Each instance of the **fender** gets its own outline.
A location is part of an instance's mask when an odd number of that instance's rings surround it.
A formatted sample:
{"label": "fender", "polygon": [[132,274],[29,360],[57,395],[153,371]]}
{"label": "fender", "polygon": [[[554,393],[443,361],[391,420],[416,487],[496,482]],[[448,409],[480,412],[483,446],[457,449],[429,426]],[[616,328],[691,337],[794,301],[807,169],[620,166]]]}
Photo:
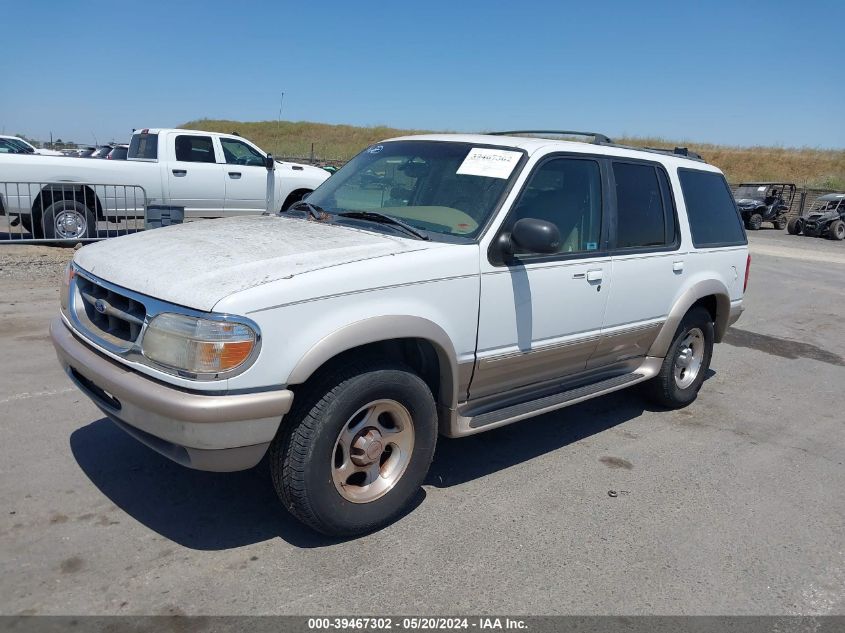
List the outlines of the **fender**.
{"label": "fender", "polygon": [[424,339],[432,344],[437,354],[440,367],[440,404],[450,409],[457,407],[458,385],[458,367],[457,358],[453,344],[447,333],[437,324],[421,317],[402,315],[385,315],[366,318],[343,327],[324,337],[299,359],[288,377],[288,384],[300,384],[304,382],[325,363],[342,352],[370,343],[405,338],[413,338]]}
{"label": "fender", "polygon": [[721,281],[714,279],[705,279],[694,284],[685,290],[676,301],[669,313],[667,319],[648,352],[647,356],[665,357],[683,317],[696,301],[708,296],[714,296],[716,300],[715,342],[721,342],[729,323],[731,309],[729,292],[727,288]]}

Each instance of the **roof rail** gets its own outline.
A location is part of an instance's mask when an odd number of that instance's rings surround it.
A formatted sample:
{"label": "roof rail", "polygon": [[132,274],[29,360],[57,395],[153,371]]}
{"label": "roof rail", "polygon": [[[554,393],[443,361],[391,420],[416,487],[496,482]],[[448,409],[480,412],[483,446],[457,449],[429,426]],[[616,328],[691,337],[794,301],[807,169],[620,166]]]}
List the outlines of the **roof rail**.
{"label": "roof rail", "polygon": [[682,156],[693,159],[700,160],[704,160],[701,155],[688,149],[687,147],[676,147],[673,149],[663,148],[643,147],[642,149],[649,151],[658,152]]}
{"label": "roof rail", "polygon": [[511,136],[518,136],[530,134],[551,134],[560,135],[583,136],[592,136],[594,144],[612,144],[611,138],[601,133],[564,130],[519,130],[517,131],[489,132],[490,135]]}

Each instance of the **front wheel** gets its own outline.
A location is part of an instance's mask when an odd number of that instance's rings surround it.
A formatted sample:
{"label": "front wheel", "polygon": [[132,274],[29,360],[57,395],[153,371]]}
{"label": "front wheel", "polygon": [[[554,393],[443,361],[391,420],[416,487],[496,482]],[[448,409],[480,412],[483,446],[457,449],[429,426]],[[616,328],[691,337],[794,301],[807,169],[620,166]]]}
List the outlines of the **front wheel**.
{"label": "front wheel", "polygon": [[288,510],[297,518],[317,531],[330,536],[350,536],[375,530],[393,521],[408,508],[426,476],[433,457],[437,436],[437,414],[431,391],[423,380],[405,366],[389,363],[371,363],[366,365],[349,365],[323,377],[297,395],[294,412],[283,423],[285,430],[274,440],[270,453],[271,474],[277,493]]}
{"label": "front wheel", "polygon": [[845,222],[841,220],[836,220],[831,223],[828,234],[831,239],[839,241],[845,240]]}
{"label": "front wheel", "polygon": [[791,235],[796,235],[800,233],[802,228],[801,226],[801,222],[800,218],[793,218],[788,222],[787,227],[787,232]]}
{"label": "front wheel", "polygon": [[681,322],[659,372],[657,376],[644,385],[647,394],[655,403],[670,409],[685,407],[695,400],[707,373],[712,355],[714,336],[714,325],[710,313],[702,307],[698,306],[690,310]]}

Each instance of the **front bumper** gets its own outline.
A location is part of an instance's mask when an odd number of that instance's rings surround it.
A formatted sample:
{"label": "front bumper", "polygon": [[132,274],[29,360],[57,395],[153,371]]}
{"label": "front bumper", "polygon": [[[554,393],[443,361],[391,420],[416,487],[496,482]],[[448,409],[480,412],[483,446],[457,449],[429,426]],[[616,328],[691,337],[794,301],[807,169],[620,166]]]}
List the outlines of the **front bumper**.
{"label": "front bumper", "polygon": [[283,417],[291,408],[294,393],[286,389],[222,395],[214,395],[187,391],[146,377],[98,353],[76,337],[60,317],[51,321],[50,334],[60,363],[72,381],[114,422],[135,438],[165,456],[183,465],[200,470],[219,471],[235,471],[252,467],[260,461],[277,431]]}

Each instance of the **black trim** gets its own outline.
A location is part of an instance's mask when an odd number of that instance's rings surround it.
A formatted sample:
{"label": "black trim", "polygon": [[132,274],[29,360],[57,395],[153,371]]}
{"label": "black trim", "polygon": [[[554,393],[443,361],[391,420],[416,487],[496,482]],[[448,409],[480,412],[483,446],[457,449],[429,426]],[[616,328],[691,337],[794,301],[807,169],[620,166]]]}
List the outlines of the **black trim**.
{"label": "black trim", "polygon": [[[714,175],[721,178],[737,215],[737,219],[744,239],[743,241],[725,242],[720,242],[700,244],[696,243],[692,228],[692,224],[689,220],[689,213],[687,209],[687,215],[691,240],[694,248],[699,249],[704,249],[741,246],[748,246],[748,241],[747,234],[744,223],[733,193],[723,173],[683,167],[678,167],[678,183],[684,198],[685,210],[686,208],[686,197],[680,177],[680,172],[685,171]],[[783,183],[774,183],[777,184],[785,184]]]}
{"label": "black trim", "polygon": [[[620,157],[608,157],[609,167],[609,196],[612,200],[612,229],[609,248],[611,255],[625,255],[674,252],[680,250],[681,242],[678,213],[671,185],[671,178],[667,169],[661,162],[634,158]],[[657,178],[660,189],[664,212],[664,240],[666,237],[666,229],[670,223],[667,213],[671,206],[675,231],[674,241],[661,246],[627,247],[617,247],[618,229],[618,208],[615,177],[612,165],[616,163],[647,165],[653,167],[657,171],[662,171],[668,187],[669,201],[665,197],[666,193],[659,177]]]}
{"label": "black trim", "polygon": [[[608,176],[608,161],[606,155],[575,152],[553,152],[545,155],[536,163],[527,176],[518,195],[503,219],[488,248],[487,257],[490,264],[497,267],[509,267],[540,263],[559,262],[573,260],[591,259],[608,256],[610,212],[607,192]],[[509,261],[504,261],[499,257],[500,253],[498,246],[501,236],[505,234],[509,221],[520,202],[533,178],[542,166],[551,161],[559,159],[591,160],[597,163],[600,171],[601,190],[601,227],[599,248],[594,251],[583,251],[568,253],[515,255]]]}

